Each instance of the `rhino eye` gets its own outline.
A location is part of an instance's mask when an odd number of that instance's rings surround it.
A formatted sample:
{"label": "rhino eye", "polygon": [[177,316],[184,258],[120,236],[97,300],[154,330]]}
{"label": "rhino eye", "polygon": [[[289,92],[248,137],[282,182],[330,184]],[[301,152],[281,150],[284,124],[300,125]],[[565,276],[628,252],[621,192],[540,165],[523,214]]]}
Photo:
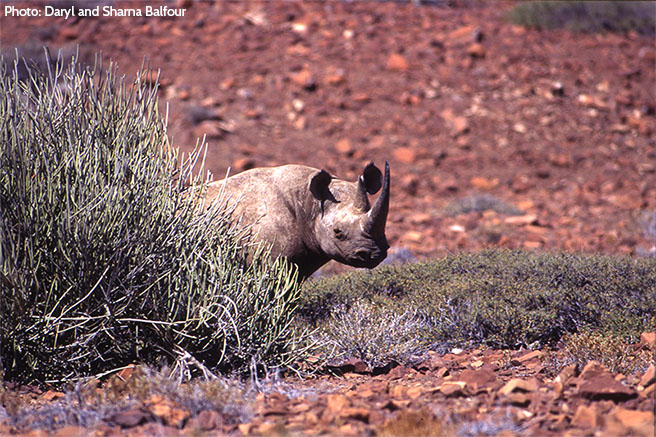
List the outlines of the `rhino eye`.
{"label": "rhino eye", "polygon": [[346,236],[344,232],[339,228],[335,227],[333,230],[336,238],[342,240],[346,238]]}

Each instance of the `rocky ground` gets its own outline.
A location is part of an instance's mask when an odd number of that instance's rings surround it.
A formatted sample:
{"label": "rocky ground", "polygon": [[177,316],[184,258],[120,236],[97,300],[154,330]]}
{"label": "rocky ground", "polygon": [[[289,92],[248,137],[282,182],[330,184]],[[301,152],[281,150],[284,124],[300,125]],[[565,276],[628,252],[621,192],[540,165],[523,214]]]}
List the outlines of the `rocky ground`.
{"label": "rocky ground", "polygon": [[[390,365],[384,368],[370,369],[361,361],[354,360],[333,370],[339,376],[320,376],[306,380],[286,379],[262,386],[254,401],[246,408],[245,419],[238,423],[225,419],[219,412],[208,409],[194,415],[178,403],[162,395],[153,395],[141,403],[107,415],[101,420],[86,428],[75,426],[60,427],[53,436],[95,435],[100,436],[125,435],[319,435],[447,436],[452,435],[548,436],[553,435],[580,436],[596,435],[613,436],[654,436],[654,365],[641,375],[625,375],[612,373],[596,361],[590,361],[581,369],[575,364],[565,366],[554,376],[548,366],[560,358],[557,354],[546,357],[542,351],[504,351],[475,349],[470,351],[455,350],[444,355],[433,354],[412,367]],[[63,393],[24,387],[4,398],[43,407],[67,396]],[[1,434],[47,435],[42,431],[7,425],[0,425]],[[635,347],[654,351],[655,335],[643,334],[643,341]],[[26,428],[31,422],[23,416],[21,422]]]}
{"label": "rocky ground", "polygon": [[[122,73],[136,72],[146,56],[152,68],[161,69],[161,99],[168,102],[170,133],[175,144],[188,151],[205,134],[208,142],[207,168],[220,178],[230,166],[233,173],[252,167],[295,162],[322,168],[351,181],[369,160],[391,163],[394,187],[387,234],[394,249],[427,258],[488,247],[502,247],[644,255],[653,250],[656,229],[656,116],[655,79],[656,45],[653,39],[635,34],[580,35],[563,30],[537,31],[508,24],[502,16],[512,3],[459,4],[443,7],[371,2],[180,2],[187,9],[184,18],[122,17],[80,18],[2,18],[0,33],[3,54],[18,47],[27,53],[46,43],[53,48],[79,46],[83,57],[90,60],[96,51],[118,62]],[[415,367],[397,367],[375,377],[359,364],[342,376],[290,382],[256,398],[252,420],[239,424],[224,423],[218,414],[209,411],[193,417],[176,407],[155,400],[125,414],[107,418],[94,430],[99,434],[192,434],[205,430],[221,433],[433,434],[580,435],[654,435],[654,367],[644,375],[615,375],[592,363],[582,369],[567,368],[552,377],[540,352],[478,350],[435,356]],[[24,388],[17,391],[38,403],[62,396]],[[1,433],[24,431],[11,426],[0,409]],[[59,435],[86,434],[81,428],[63,428]],[[142,7],[141,3],[121,3],[122,7]]]}

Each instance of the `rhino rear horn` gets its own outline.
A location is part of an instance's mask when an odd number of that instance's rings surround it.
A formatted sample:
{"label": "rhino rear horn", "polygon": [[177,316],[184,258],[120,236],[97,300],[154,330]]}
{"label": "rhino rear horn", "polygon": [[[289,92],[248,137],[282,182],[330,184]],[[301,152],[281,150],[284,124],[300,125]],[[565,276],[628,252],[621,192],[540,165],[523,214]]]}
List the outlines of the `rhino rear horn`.
{"label": "rhino rear horn", "polygon": [[390,172],[387,160],[385,163],[385,173],[382,187],[382,191],[371,209],[368,213],[369,217],[372,234],[383,234],[389,209],[390,191]]}

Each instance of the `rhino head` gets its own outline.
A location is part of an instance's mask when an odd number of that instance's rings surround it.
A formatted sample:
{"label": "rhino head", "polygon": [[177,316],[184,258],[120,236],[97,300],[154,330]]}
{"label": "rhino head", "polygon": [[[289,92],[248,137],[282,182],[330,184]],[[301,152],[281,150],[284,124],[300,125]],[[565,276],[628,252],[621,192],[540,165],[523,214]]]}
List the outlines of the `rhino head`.
{"label": "rhino head", "polygon": [[[371,161],[364,169],[356,183],[348,182],[333,178],[324,170],[317,171],[310,178],[309,189],[320,211],[315,216],[313,235],[321,251],[330,258],[342,263],[357,267],[373,268],[386,258],[389,246],[385,234],[385,226],[389,209],[390,193],[390,178],[389,165],[386,161],[384,178],[378,168]],[[382,186],[382,190],[372,207],[367,196],[377,193]]]}

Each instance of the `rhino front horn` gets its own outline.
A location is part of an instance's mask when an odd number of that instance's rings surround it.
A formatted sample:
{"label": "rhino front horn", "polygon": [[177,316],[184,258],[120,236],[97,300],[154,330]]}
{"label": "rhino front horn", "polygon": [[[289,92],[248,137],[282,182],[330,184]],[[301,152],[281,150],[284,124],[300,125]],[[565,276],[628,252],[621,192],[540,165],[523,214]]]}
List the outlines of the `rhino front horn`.
{"label": "rhino front horn", "polygon": [[389,209],[390,189],[390,175],[389,164],[386,160],[385,165],[385,169],[383,185],[381,193],[368,214],[369,216],[371,227],[372,235],[383,234],[385,229],[386,221]]}

